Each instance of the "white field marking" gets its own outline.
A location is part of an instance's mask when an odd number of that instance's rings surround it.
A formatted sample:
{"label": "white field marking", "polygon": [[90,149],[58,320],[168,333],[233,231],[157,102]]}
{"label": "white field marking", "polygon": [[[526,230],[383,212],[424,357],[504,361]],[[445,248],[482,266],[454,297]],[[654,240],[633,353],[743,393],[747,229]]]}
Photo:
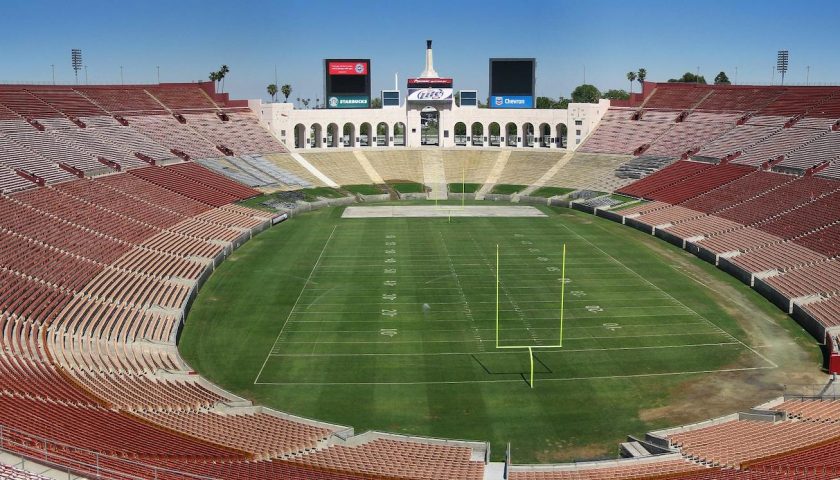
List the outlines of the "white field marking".
{"label": "white field marking", "polygon": [[335,224],[320,253],[309,275],[304,283],[298,296],[280,330],[254,381],[254,384],[257,384],[258,380],[264,369],[272,352],[275,348],[287,324],[294,313],[298,303],[303,295],[306,288],[319,264],[324,253],[337,228],[338,224]]}
{"label": "white field marking", "polygon": [[[463,307],[463,312],[470,324],[473,333],[473,337],[476,342],[477,347],[480,352],[484,352],[484,342],[476,326],[474,317],[468,301],[461,284],[459,277],[451,260],[448,261],[450,274],[454,277],[455,283],[458,291],[458,295],[461,300]],[[448,259],[449,252],[442,234],[439,230],[437,233],[443,247],[443,253]]]}
{"label": "white field marking", "polygon": [[[738,368],[711,370],[705,370],[638,374],[559,378],[541,378],[539,382],[562,382],[596,380],[617,380],[637,378],[651,378],[671,376],[740,372],[772,369],[775,367],[747,367]],[[404,385],[455,384],[496,383],[523,383],[521,378],[506,380],[481,380],[447,381],[401,382],[260,382],[259,385],[312,386],[347,385],[369,386],[382,385]]]}
{"label": "white field marking", "polygon": [[[407,340],[396,342],[366,341],[361,340],[357,341],[306,341],[304,340],[296,341],[285,340],[282,345],[297,344],[307,345],[312,344],[390,344],[395,343],[412,344],[435,343],[461,343],[468,344],[468,341],[453,339],[445,339],[441,340]],[[720,332],[692,332],[665,334],[618,335],[565,337],[565,339],[572,340],[592,340],[615,339],[652,338],[659,338],[689,336],[714,335],[725,336],[725,334]],[[620,324],[604,324],[601,329],[617,328],[621,328]],[[530,339],[524,338],[509,338],[508,341],[525,341]],[[381,329],[377,331],[370,331],[364,332],[375,336],[381,333]],[[723,343],[715,343],[714,345],[724,344],[729,345],[737,345],[737,342],[725,342]],[[329,331],[311,331],[306,333],[333,333]],[[415,330],[414,332],[421,333],[427,333]],[[692,347],[695,344],[685,344]],[[606,327],[606,325],[613,325],[613,327]],[[677,347],[682,345],[675,345],[672,347]],[[537,330],[548,330],[546,329],[534,329]],[[483,330],[493,330],[491,329],[480,329]],[[477,353],[485,353],[481,351]]]}
{"label": "white field marking", "polygon": [[[341,315],[364,314],[375,314],[380,310],[365,310],[359,311],[343,310],[341,311],[305,311],[295,312],[299,315],[323,315],[328,314]],[[676,308],[693,314],[694,312],[681,305],[670,305],[666,306],[630,306],[616,307],[622,310],[654,308],[664,309],[662,308]],[[518,314],[524,315],[523,311],[534,312],[557,311],[557,309],[525,308],[520,307],[511,303],[514,309],[499,309],[500,312],[514,312]],[[585,311],[591,313],[598,313],[604,310],[597,310],[601,307],[595,306],[589,306],[590,308],[567,308],[566,311]],[[462,312],[462,310],[437,310],[431,313],[457,313]],[[495,312],[495,308],[486,312]],[[599,319],[607,317],[599,315]],[[664,316],[671,315],[666,313]]]}
{"label": "white field marking", "polygon": [[[378,331],[366,329],[361,330],[355,329],[329,330],[322,330],[295,330],[294,333],[367,333]],[[695,325],[704,325],[708,327],[708,322],[688,322],[679,324],[622,324],[624,328],[647,327],[660,327],[670,325],[678,326]],[[409,329],[404,331],[410,332],[415,331],[427,333],[463,332],[463,329],[424,329],[412,330]],[[570,330],[575,330],[579,329],[583,330],[596,329],[601,330],[602,326],[597,325],[595,326],[570,326],[566,328]],[[480,328],[480,330],[489,331],[494,331],[496,328]],[[548,327],[535,327],[536,330],[553,329]],[[511,328],[500,328],[500,330],[522,330]],[[294,322],[295,325],[301,322]]]}
{"label": "white field marking", "polygon": [[[646,314],[593,316],[581,317],[568,317],[566,318],[577,320],[586,320],[601,321],[605,319],[616,318],[632,318],[651,317],[655,318],[660,317],[670,318],[680,316],[688,316],[697,317],[694,313],[675,313],[671,314]],[[296,320],[292,323],[298,324],[303,323],[325,323],[329,322],[336,323],[344,323],[348,322],[359,323],[379,323],[381,320],[360,320],[356,319],[350,320],[345,318],[338,320],[321,319],[319,320]],[[409,323],[413,322],[420,323],[441,322],[439,323],[452,322],[467,322],[467,320],[454,319],[432,320],[407,319],[398,320],[402,323]],[[532,317],[531,320],[556,320],[556,317]],[[667,325],[681,325],[684,323],[668,323]],[[341,312],[338,316],[346,315],[346,312]]]}
{"label": "white field marking", "polygon": [[674,301],[691,311],[700,318],[708,322],[715,327],[723,332],[731,338],[756,355],[768,363],[774,368],[778,368],[777,364],[742,341],[724,330],[719,326],[704,316],[693,310],[671,295],[631,268],[626,265],[591,242],[587,239],[570,228],[564,223],[560,223],[561,226],[574,234],[582,240],[611,259],[618,264],[629,271],[649,285],[671,297]]}
{"label": "white field marking", "polygon": [[[448,302],[390,302],[389,305],[423,305],[423,303],[427,303],[430,305],[459,305],[464,303],[462,301]],[[526,300],[526,304],[540,303],[557,304],[559,308],[559,300]],[[381,305],[381,302],[371,303],[353,302],[352,306],[364,306]],[[663,297],[639,298],[638,296],[633,296],[632,300],[655,300],[666,299]],[[345,303],[318,303],[319,306],[343,306],[348,305]],[[579,298],[568,299],[567,302],[577,302],[579,303],[590,302],[590,300]],[[474,301],[470,304],[490,304],[495,305],[495,301]],[[382,294],[384,299],[394,300],[390,297],[398,294]],[[650,305],[651,309],[661,307],[664,305]],[[546,292],[546,295],[537,296],[537,298],[542,298],[553,292]],[[324,295],[319,295],[316,300],[322,297]],[[618,300],[626,300],[624,299],[615,299]],[[673,306],[678,307],[675,303]],[[586,296],[585,294],[578,296]]]}
{"label": "white field marking", "polygon": [[[718,347],[740,344],[736,342],[713,342],[711,343],[667,345],[628,347],[617,347],[611,348],[607,347],[568,349],[570,348],[556,349],[552,347],[548,350],[538,350],[541,346],[533,346],[534,351],[542,353],[556,353],[560,354],[594,352],[623,351],[650,350],[707,347]],[[379,353],[363,353],[355,352],[353,353],[327,353],[323,354],[309,353],[270,353],[271,357],[288,357],[295,356],[300,357],[323,356],[371,356],[386,355],[409,356],[423,356],[447,354],[449,352],[437,353]],[[388,342],[376,341],[316,342],[326,344],[364,344],[387,345],[393,344],[442,343],[468,344],[460,340],[449,340],[407,341],[401,340]],[[459,354],[501,354],[505,352],[493,350],[488,352],[462,352]],[[300,344],[310,344],[314,342],[300,342]],[[528,340],[519,338],[510,340]]]}
{"label": "white field marking", "polygon": [[[334,290],[336,291],[351,290],[355,292],[366,292],[370,291],[379,292],[380,290],[375,288],[373,289],[357,288],[345,286],[334,286],[336,287],[317,288],[317,287],[308,289],[308,292],[316,292],[326,290]],[[630,289],[628,290],[638,289],[639,287],[635,285],[629,285],[625,282],[619,283],[614,285],[604,284],[599,282],[597,287],[623,288]],[[543,292],[549,291],[543,286],[517,286],[508,286],[509,289],[526,290],[537,290]],[[442,290],[451,291],[451,287],[420,287],[424,290]],[[471,290],[479,290],[483,289],[490,290],[494,288],[477,285],[471,287]],[[611,290],[607,293],[619,293]]]}

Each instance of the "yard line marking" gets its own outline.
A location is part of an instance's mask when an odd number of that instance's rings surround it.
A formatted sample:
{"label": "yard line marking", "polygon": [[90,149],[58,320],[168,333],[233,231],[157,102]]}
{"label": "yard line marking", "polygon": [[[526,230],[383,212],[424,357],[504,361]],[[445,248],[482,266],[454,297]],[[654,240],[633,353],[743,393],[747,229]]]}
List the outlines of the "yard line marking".
{"label": "yard line marking", "polygon": [[[766,367],[752,367],[709,370],[670,372],[639,374],[559,378],[541,378],[540,382],[561,382],[595,380],[616,380],[638,378],[643,378],[705,374],[739,372],[771,369],[775,367],[764,366]],[[442,384],[463,384],[486,383],[521,383],[522,379],[517,374],[517,378],[508,380],[481,380],[447,381],[401,382],[260,382],[259,385],[313,386],[346,385],[373,386],[378,385],[419,385]]]}
{"label": "yard line marking", "polygon": [[[546,350],[539,346],[531,347],[539,353],[554,353],[558,354],[592,352],[628,351],[708,347],[718,347],[732,345],[738,345],[738,342],[713,342],[711,343],[649,346],[629,347],[608,347],[569,349],[555,349],[550,347]],[[511,351],[494,350],[486,352],[432,352],[410,353],[384,353],[380,352],[368,353],[325,353],[321,354],[309,353],[271,353],[271,357],[332,357],[339,356],[343,357],[362,356],[434,356],[479,354],[486,355],[492,354],[497,355],[507,354]],[[397,343],[401,342],[361,342],[323,342],[327,343],[366,344],[378,344]],[[429,343],[465,343],[461,341],[452,341],[443,340],[439,341],[429,341]],[[419,343],[417,342],[402,342],[406,343]]]}
{"label": "yard line marking", "polygon": [[777,364],[765,356],[721,328],[716,324],[704,316],[687,306],[682,302],[663,290],[648,279],[623,263],[587,239],[570,228],[563,222],[558,224],[575,235],[588,244],[605,255],[624,268],[629,271],[642,280],[656,289],[664,293],[670,297],[676,302],[702,319],[708,322],[750,351],[768,363],[774,368],[778,368]]}
{"label": "yard line marking", "polygon": [[280,331],[277,336],[253,383],[257,384],[259,378],[263,371],[283,332],[291,317],[294,313],[298,303],[303,295],[304,292],[320,262],[327,247],[333,237],[338,225],[337,223],[333,228],[320,253],[309,275],[303,284],[301,290],[286,319],[281,327]]}
{"label": "yard line marking", "polygon": [[[440,343],[470,343],[461,339],[441,340],[389,340],[365,341],[323,341],[287,340],[283,342],[284,345],[293,344],[378,344],[386,345],[395,344]],[[565,337],[566,339],[571,340],[612,339],[655,338],[660,338],[680,336],[717,335],[725,336],[725,334],[717,331],[712,331],[708,332],[691,332],[663,334],[622,335],[592,336]],[[381,335],[380,330],[374,331],[353,332],[356,333],[368,333],[377,337]],[[347,332],[318,331],[317,333],[345,333]],[[416,333],[428,333],[434,331],[423,331],[415,330]],[[513,338],[509,340],[528,340],[520,338]],[[547,328],[535,328],[535,330],[544,330]],[[734,342],[728,342],[722,344],[737,344]],[[402,331],[403,335],[407,335],[407,331]],[[444,332],[450,332],[455,330],[444,330]],[[316,333],[312,331],[302,333]],[[482,330],[494,330],[492,329],[479,329]],[[539,348],[539,346],[535,346],[532,348]]]}
{"label": "yard line marking", "polygon": [[469,320],[471,328],[473,332],[473,337],[477,344],[478,351],[484,352],[484,342],[475,323],[474,317],[466,296],[463,289],[458,275],[452,262],[449,258],[449,252],[442,234],[439,230],[437,233],[443,247],[443,254],[447,257],[450,273],[454,277],[459,296],[463,305],[463,312],[466,318]]}
{"label": "yard line marking", "polygon": [[[604,319],[615,318],[629,318],[652,317],[672,317],[685,316],[698,317],[693,313],[674,313],[672,314],[646,314],[624,315],[603,315],[583,317],[566,317],[577,320],[583,320],[600,321]],[[380,323],[382,320],[361,320],[357,319],[351,320],[343,319],[335,320],[321,319],[319,320],[295,320],[293,324],[310,323],[335,322],[344,323],[350,322],[357,323]],[[411,319],[399,320],[399,322],[410,323],[418,323],[416,324],[436,322],[440,323],[451,322],[467,322],[467,320],[456,319],[435,320],[427,320]],[[556,320],[556,317],[531,317],[532,320]],[[686,323],[676,323],[668,325],[682,325]],[[341,312],[342,315],[346,312]]]}

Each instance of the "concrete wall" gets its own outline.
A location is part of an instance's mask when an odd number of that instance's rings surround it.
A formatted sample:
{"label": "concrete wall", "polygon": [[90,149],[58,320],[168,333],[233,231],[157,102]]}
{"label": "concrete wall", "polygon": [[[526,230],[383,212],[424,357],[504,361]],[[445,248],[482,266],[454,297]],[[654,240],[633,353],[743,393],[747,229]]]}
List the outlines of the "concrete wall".
{"label": "concrete wall", "polygon": [[[609,107],[609,100],[602,100],[596,104],[569,104],[568,110],[554,109],[497,109],[462,107],[452,104],[429,104],[411,103],[399,108],[367,109],[314,109],[298,110],[290,103],[264,103],[260,100],[248,100],[249,107],[258,114],[262,124],[291,150],[298,150],[312,148],[346,148],[341,141],[332,141],[337,145],[327,145],[328,128],[337,129],[338,135],[332,138],[339,140],[343,137],[345,124],[351,125],[353,133],[350,140],[350,147],[359,147],[363,125],[369,125],[371,135],[376,135],[378,125],[383,122],[387,125],[386,146],[378,146],[374,138],[369,139],[370,148],[395,147],[394,126],[400,124],[405,126],[405,147],[422,147],[420,113],[425,106],[434,106],[439,112],[439,148],[456,148],[455,124],[463,123],[467,134],[466,146],[473,146],[472,130],[475,123],[481,125],[482,134],[478,136],[483,147],[490,147],[489,134],[492,123],[499,124],[501,148],[518,148],[527,147],[525,132],[528,128],[534,132],[533,148],[559,148],[560,126],[565,125],[568,131],[567,148],[573,150],[593,130]],[[515,126],[516,135],[506,136],[508,123]],[[550,141],[541,143],[541,133],[546,133]],[[318,133],[311,140],[312,132]]]}

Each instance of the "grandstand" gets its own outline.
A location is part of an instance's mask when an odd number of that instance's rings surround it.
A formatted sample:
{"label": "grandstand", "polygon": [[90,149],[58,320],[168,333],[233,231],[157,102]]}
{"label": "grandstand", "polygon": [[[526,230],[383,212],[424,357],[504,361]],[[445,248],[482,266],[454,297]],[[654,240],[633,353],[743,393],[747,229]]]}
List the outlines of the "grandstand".
{"label": "grandstand", "polygon": [[[487,444],[372,433],[355,436],[349,427],[303,418],[254,405],[198,376],[180,357],[176,344],[186,310],[211,272],[232,251],[280,219],[280,215],[236,204],[266,192],[402,181],[428,183],[432,164],[445,183],[479,183],[486,193],[498,183],[632,196],[638,204],[619,210],[575,201],[571,206],[645,229],[719,266],[749,284],[796,319],[821,342],[831,345],[832,329],[840,324],[840,160],[835,127],[840,116],[840,88],[652,85],[638,109],[611,109],[577,152],[480,148],[436,153],[395,148],[291,153],[263,127],[255,113],[215,93],[210,83],[145,86],[0,86],[0,312],[4,347],[0,355],[0,449],[90,478],[157,478],[482,479],[492,475]],[[508,479],[657,478],[837,478],[840,467],[840,402],[830,394],[782,398],[748,412],[701,424],[649,433],[639,444],[642,458],[562,465],[512,465]],[[4,464],[0,478],[44,478]],[[664,159],[641,167],[641,154]],[[640,172],[638,180],[621,176],[628,170]]]}

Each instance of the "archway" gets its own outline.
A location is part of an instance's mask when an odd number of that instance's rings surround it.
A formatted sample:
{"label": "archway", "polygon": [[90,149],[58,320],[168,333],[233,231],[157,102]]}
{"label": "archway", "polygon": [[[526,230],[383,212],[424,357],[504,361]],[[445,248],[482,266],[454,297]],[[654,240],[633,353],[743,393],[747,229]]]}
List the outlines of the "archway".
{"label": "archway", "polygon": [[327,147],[339,147],[339,128],[337,124],[332,123],[327,126]]}
{"label": "archway", "polygon": [[393,131],[393,146],[406,146],[406,135],[405,137],[406,129],[405,124],[401,122],[397,122],[394,126]]}
{"label": "archway", "polygon": [[375,145],[380,146],[389,146],[391,142],[389,136],[389,131],[388,124],[384,122],[377,123],[376,134],[376,141]]}
{"label": "archway", "polygon": [[551,128],[549,124],[544,123],[539,126],[539,146],[545,148],[550,147],[551,143]]}
{"label": "archway", "polygon": [[350,123],[344,124],[342,133],[343,143],[345,147],[356,147],[356,129],[354,124]]}
{"label": "archway", "polygon": [[307,130],[305,125],[301,124],[297,124],[294,129],[294,142],[295,148],[300,149],[305,148],[307,141]]}
{"label": "archway", "polygon": [[491,122],[488,128],[489,141],[489,145],[497,147],[501,145],[501,131],[500,124],[496,122]]}
{"label": "archway", "polygon": [[566,138],[567,140],[567,127],[564,123],[559,123],[556,127],[556,144],[558,148],[562,148],[566,147],[567,143]]}
{"label": "archway", "polygon": [[322,128],[320,124],[313,124],[310,128],[310,145],[314,148],[322,148],[323,144],[322,133]]}
{"label": "archway", "polygon": [[484,131],[484,126],[479,122],[474,122],[471,127],[472,143],[473,146],[482,146],[484,143],[484,137],[483,139]]}
{"label": "archway", "polygon": [[466,146],[467,144],[467,125],[463,122],[457,122],[454,126],[454,137],[455,145]]}
{"label": "archway", "polygon": [[525,123],[522,127],[522,145],[526,147],[534,147],[534,129],[533,124],[529,123]]}
{"label": "archway", "polygon": [[429,106],[422,109],[420,114],[421,120],[421,145],[435,146],[439,145],[439,113],[436,108]]}
{"label": "archway", "polygon": [[359,146],[371,146],[374,140],[373,137],[373,131],[370,123],[364,122],[366,123],[362,123],[359,129]]}
{"label": "archway", "polygon": [[518,140],[517,138],[518,134],[518,129],[515,123],[511,123],[506,124],[505,133],[505,141],[507,146],[511,146],[516,147]]}

